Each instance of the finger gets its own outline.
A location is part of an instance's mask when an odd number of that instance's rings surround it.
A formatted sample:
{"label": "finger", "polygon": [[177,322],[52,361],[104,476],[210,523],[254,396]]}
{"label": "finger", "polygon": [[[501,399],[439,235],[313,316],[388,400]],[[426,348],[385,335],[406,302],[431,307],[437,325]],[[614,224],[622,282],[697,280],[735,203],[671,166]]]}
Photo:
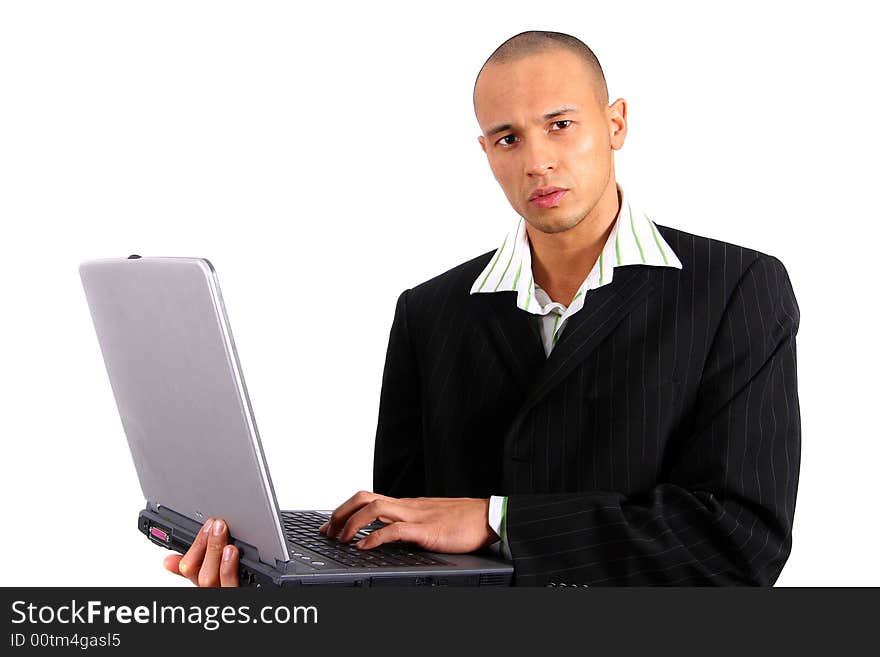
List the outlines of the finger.
{"label": "finger", "polygon": [[330,517],[323,526],[323,531],[327,536],[336,537],[339,533],[351,514],[364,505],[369,503],[378,496],[368,491],[359,491],[340,505],[332,512]]}
{"label": "finger", "polygon": [[417,519],[419,512],[395,499],[387,498],[383,499],[377,499],[364,506],[349,517],[338,536],[339,541],[345,543],[351,540],[360,529],[377,520],[388,523],[399,521],[411,521]]}
{"label": "finger", "polygon": [[351,515],[359,509],[377,499],[394,499],[367,491],[359,491],[334,510],[329,519],[323,532],[328,536],[333,537],[337,536]]}
{"label": "finger", "polygon": [[436,543],[436,532],[428,525],[422,523],[406,522],[401,521],[392,523],[380,529],[374,531],[355,545],[361,549],[370,549],[386,543],[397,541],[404,541],[414,543],[430,551]]}
{"label": "finger", "polygon": [[209,518],[202,527],[191,546],[178,563],[179,574],[189,579],[193,584],[198,585],[198,576],[205,552],[209,533],[213,523],[213,518]]}
{"label": "finger", "polygon": [[220,585],[220,577],[219,573],[223,549],[227,543],[228,532],[226,524],[221,518],[214,522],[207,540],[204,558],[198,574],[198,586],[203,587],[216,587]]}
{"label": "finger", "polygon": [[223,587],[239,587],[239,553],[237,548],[233,545],[226,545],[223,549],[219,574],[220,576],[220,585]]}

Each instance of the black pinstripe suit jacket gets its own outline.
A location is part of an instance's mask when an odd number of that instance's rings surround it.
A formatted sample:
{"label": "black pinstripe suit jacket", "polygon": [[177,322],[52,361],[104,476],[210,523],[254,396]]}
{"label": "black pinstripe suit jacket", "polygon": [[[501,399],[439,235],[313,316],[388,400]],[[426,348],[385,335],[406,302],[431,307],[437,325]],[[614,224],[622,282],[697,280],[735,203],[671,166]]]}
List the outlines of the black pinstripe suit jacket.
{"label": "black pinstripe suit jacket", "polygon": [[576,584],[601,585],[772,585],[790,553],[800,457],[800,417],[797,391],[795,338],[799,323],[799,309],[786,271],[780,260],[760,252],[657,225],[681,261],[684,269],[636,265],[616,268],[612,283],[589,292],[582,310],[571,317],[549,357],[545,357],[535,315],[517,309],[514,292],[469,295],[471,285],[495,252],[487,253],[400,294],[391,329],[381,393],[374,462],[374,491],[396,497],[509,495],[506,525],[517,585]]}

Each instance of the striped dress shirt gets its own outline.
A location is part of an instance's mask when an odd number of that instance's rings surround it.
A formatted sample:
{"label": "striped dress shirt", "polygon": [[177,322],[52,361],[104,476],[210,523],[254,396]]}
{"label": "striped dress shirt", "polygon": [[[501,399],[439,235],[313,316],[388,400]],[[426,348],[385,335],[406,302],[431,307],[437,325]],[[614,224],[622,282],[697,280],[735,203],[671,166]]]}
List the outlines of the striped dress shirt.
{"label": "striped dress shirt", "polygon": [[[570,317],[582,309],[590,291],[612,283],[616,267],[639,265],[682,268],[682,264],[672,249],[661,236],[654,223],[632,198],[631,194],[625,193],[618,182],[617,188],[620,205],[614,226],[595,264],[578,289],[568,307],[553,300],[534,280],[531,263],[531,252],[524,219],[518,216],[514,225],[505,237],[495,255],[474,282],[470,294],[515,291],[517,308],[541,317],[539,328],[546,356],[549,356]],[[507,497],[490,496],[489,523],[500,539],[493,547],[508,558],[512,558],[505,536],[505,522]]]}

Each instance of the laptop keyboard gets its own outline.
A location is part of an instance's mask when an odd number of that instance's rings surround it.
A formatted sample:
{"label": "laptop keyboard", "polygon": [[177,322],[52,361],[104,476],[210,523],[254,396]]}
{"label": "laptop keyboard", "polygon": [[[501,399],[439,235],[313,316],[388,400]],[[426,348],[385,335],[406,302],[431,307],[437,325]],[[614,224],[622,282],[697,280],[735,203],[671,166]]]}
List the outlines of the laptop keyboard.
{"label": "laptop keyboard", "polygon": [[[321,513],[306,511],[282,511],[281,517],[292,558],[304,560],[319,568],[346,566],[351,567],[396,567],[442,565],[448,565],[448,562],[422,552],[412,544],[398,543],[385,544],[368,550],[359,549],[353,545],[383,524],[374,523],[360,530],[348,545],[341,543],[334,538],[330,538],[319,533],[318,528],[327,520],[327,516]],[[300,548],[305,548],[314,553],[320,554],[324,561],[318,560],[302,552]]]}

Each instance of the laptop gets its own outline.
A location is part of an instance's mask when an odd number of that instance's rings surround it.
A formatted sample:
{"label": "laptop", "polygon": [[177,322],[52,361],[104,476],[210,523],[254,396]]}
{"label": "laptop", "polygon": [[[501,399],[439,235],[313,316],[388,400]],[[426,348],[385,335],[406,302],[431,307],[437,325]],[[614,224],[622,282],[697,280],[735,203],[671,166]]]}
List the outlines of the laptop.
{"label": "laptop", "polygon": [[79,271],[120,417],[146,502],[138,517],[138,529],[155,544],[183,553],[190,547],[203,523],[210,517],[225,518],[230,531],[230,540],[240,551],[240,584],[262,587],[320,586],[510,586],[513,565],[488,551],[460,555],[426,552],[409,543],[390,543],[367,551],[356,548],[353,543],[383,524],[377,522],[361,530],[351,543],[343,544],[318,532],[331,513],[325,510],[280,511],[254,418],[215,271],[208,259],[199,258],[131,256],[83,262]]}

